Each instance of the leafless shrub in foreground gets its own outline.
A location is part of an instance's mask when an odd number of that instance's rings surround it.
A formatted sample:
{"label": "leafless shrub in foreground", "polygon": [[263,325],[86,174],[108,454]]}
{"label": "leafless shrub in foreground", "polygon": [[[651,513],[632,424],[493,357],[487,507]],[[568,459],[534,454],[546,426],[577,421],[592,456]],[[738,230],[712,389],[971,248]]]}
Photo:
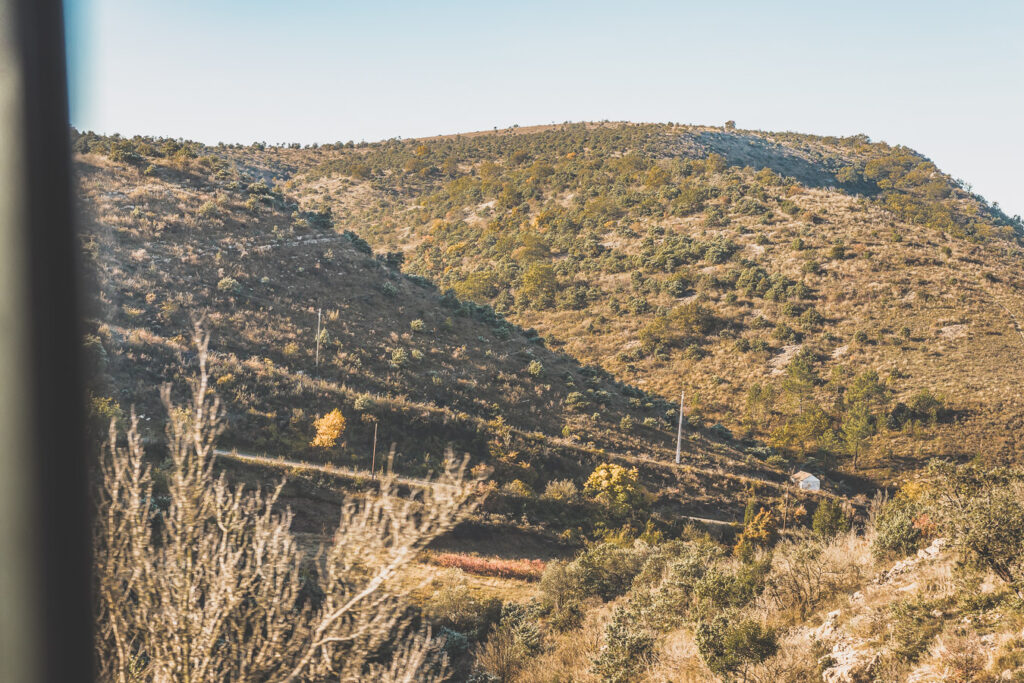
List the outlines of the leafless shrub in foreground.
{"label": "leafless shrub in foreground", "polygon": [[442,681],[447,663],[428,632],[412,630],[398,588],[404,570],[427,543],[453,526],[478,504],[477,485],[464,478],[464,466],[447,457],[444,475],[418,493],[399,498],[392,477],[382,479],[379,494],[344,505],[334,540],[312,563],[303,558],[290,531],[291,512],[274,510],[282,486],[268,492],[245,490],[213,474],[214,444],[222,429],[223,409],[208,387],[208,335],[196,328],[199,374],[193,381],[191,406],[174,406],[167,385],[160,394],[170,416],[166,432],[169,455],[166,496],[155,496],[151,468],[147,465],[134,414],[123,446],[118,444],[113,424],[108,448],[102,459],[95,532],[96,648],[100,681],[200,683],[229,681]]}

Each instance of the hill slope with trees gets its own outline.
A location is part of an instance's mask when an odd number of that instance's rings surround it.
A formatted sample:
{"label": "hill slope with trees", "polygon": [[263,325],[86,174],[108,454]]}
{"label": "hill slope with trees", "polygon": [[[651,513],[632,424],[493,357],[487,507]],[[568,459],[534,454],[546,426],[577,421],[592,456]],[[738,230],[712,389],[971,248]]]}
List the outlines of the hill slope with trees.
{"label": "hill slope with trees", "polygon": [[[673,464],[678,405],[620,382],[601,368],[584,365],[485,306],[441,291],[425,278],[403,274],[401,253],[377,253],[354,232],[336,228],[330,208],[308,209],[264,179],[282,166],[247,165],[214,155],[178,156],[169,151],[138,161],[90,153],[77,158],[83,252],[95,296],[84,347],[96,376],[90,401],[97,435],[104,434],[108,417],[125,417],[132,405],[141,416],[143,435],[152,440],[161,433],[164,417],[157,388],[167,380],[180,389],[192,371],[191,326],[199,319],[210,334],[213,386],[229,410],[221,447],[317,466],[366,474],[391,460],[395,472],[410,479],[437,475],[447,449],[470,456],[470,466],[487,470],[494,490],[483,515],[491,522],[542,530],[572,543],[626,522],[643,525],[649,512],[664,531],[679,530],[688,516],[737,519],[751,485],[781,494],[787,488],[786,469],[761,461],[725,431],[690,423],[684,431],[682,465]],[[634,471],[640,508],[612,513],[583,489],[599,466],[615,466],[620,474]],[[319,478],[333,488],[329,474]]]}
{"label": "hill slope with trees", "polygon": [[[286,479],[263,507],[283,502],[296,511],[255,534],[274,531],[297,603],[283,604],[251,585],[277,623],[294,623],[287,610],[320,620],[329,590],[350,590],[347,575],[319,574],[317,567],[354,551],[344,540],[346,505],[392,507],[415,525],[411,492],[444,474],[447,449],[469,455],[468,469],[485,495],[468,505],[459,526],[409,555],[387,588],[396,636],[418,634],[404,645],[382,632],[349,665],[369,672],[392,657],[422,671],[448,663],[455,680],[994,680],[1021,677],[1022,499],[1020,457],[1021,225],[910,150],[869,141],[680,125],[571,124],[372,144],[207,146],[180,140],[74,135],[83,256],[91,299],[85,349],[94,374],[89,404],[97,439],[112,419],[136,426],[121,457],[153,465],[115,470],[142,479],[128,510],[154,559],[165,542],[195,549],[224,531],[208,519],[194,528],[155,525],[193,497],[212,509],[233,500],[205,467],[190,494],[179,473],[188,460],[155,447],[166,420],[157,386],[170,381],[177,405],[197,359],[191,338],[196,321],[210,334],[210,384],[226,408],[222,446],[219,470],[257,490]],[[157,560],[145,565],[147,604],[157,604],[180,588]],[[101,601],[111,609],[136,564],[101,565]],[[799,467],[823,474],[828,492],[800,493],[786,476]],[[688,391],[681,465],[673,464],[677,391]],[[155,637],[139,645],[169,667],[177,640]],[[853,495],[899,479],[908,480],[891,496],[858,501]],[[151,636],[162,627],[121,609],[117,618]],[[236,515],[242,555],[264,551]],[[116,559],[120,536],[100,534],[99,556]],[[385,459],[399,476],[380,485],[367,476]],[[187,433],[190,417],[172,407],[172,435]],[[381,553],[396,539],[373,524]],[[135,661],[135,647],[107,652]],[[341,563],[362,581],[364,565]],[[296,630],[295,653],[307,647]]]}
{"label": "hill slope with trees", "polygon": [[1014,459],[1021,455],[1014,433],[1024,424],[1017,388],[1022,344],[1021,225],[914,151],[862,137],[840,138],[668,125],[573,124],[432,139],[389,142],[318,152],[326,158],[288,182],[308,204],[331,206],[338,223],[359,231],[375,248],[404,253],[407,271],[426,277],[464,298],[491,306],[519,325],[534,328],[568,354],[667,399],[688,388],[695,417],[768,442],[790,462],[844,467],[886,482],[915,467],[922,453]]}

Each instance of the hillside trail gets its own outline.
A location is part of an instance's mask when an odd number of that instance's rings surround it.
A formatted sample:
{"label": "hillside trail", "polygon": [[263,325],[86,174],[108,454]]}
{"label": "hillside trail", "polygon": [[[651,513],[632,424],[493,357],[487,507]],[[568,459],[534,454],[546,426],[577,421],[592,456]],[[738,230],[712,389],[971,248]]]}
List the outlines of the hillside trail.
{"label": "hillside trail", "polygon": [[[249,464],[286,470],[291,469],[306,472],[315,472],[353,481],[370,481],[384,478],[387,474],[383,471],[373,472],[365,469],[341,467],[333,465],[319,464],[286,459],[282,457],[274,457],[240,452],[234,449],[214,449],[214,454],[220,457]],[[435,480],[404,476],[392,474],[394,483],[415,488],[425,488],[439,485]],[[733,527],[735,522],[689,515],[680,515],[685,519],[716,527]]]}
{"label": "hillside trail", "polygon": [[367,469],[349,468],[325,464],[320,464],[286,459],[282,457],[274,457],[240,452],[236,450],[215,449],[214,454],[220,457],[255,465],[283,469],[290,469],[307,472],[316,472],[339,478],[360,481],[382,479],[386,476],[393,477],[394,482],[406,486],[423,488],[437,485],[437,482],[427,479],[403,476],[393,474],[389,475],[383,471],[373,472]]}

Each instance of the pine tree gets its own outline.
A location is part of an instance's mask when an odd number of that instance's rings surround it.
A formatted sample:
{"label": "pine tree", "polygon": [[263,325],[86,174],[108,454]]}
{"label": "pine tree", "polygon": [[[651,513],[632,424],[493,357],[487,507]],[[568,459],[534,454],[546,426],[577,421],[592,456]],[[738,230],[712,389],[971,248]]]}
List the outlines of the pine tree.
{"label": "pine tree", "polygon": [[858,459],[866,439],[874,434],[874,422],[866,401],[859,401],[851,407],[844,420],[842,427],[843,440],[846,450],[851,455],[854,470],[857,469]]}

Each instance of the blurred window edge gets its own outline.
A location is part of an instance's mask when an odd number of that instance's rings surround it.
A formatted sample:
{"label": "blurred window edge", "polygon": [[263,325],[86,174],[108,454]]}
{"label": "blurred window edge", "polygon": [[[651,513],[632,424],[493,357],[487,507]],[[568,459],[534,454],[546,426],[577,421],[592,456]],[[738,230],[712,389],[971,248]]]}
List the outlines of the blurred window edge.
{"label": "blurred window edge", "polygon": [[92,660],[88,505],[84,440],[76,263],[69,176],[68,118],[61,2],[57,0],[0,0],[0,617],[0,681],[92,681]]}

